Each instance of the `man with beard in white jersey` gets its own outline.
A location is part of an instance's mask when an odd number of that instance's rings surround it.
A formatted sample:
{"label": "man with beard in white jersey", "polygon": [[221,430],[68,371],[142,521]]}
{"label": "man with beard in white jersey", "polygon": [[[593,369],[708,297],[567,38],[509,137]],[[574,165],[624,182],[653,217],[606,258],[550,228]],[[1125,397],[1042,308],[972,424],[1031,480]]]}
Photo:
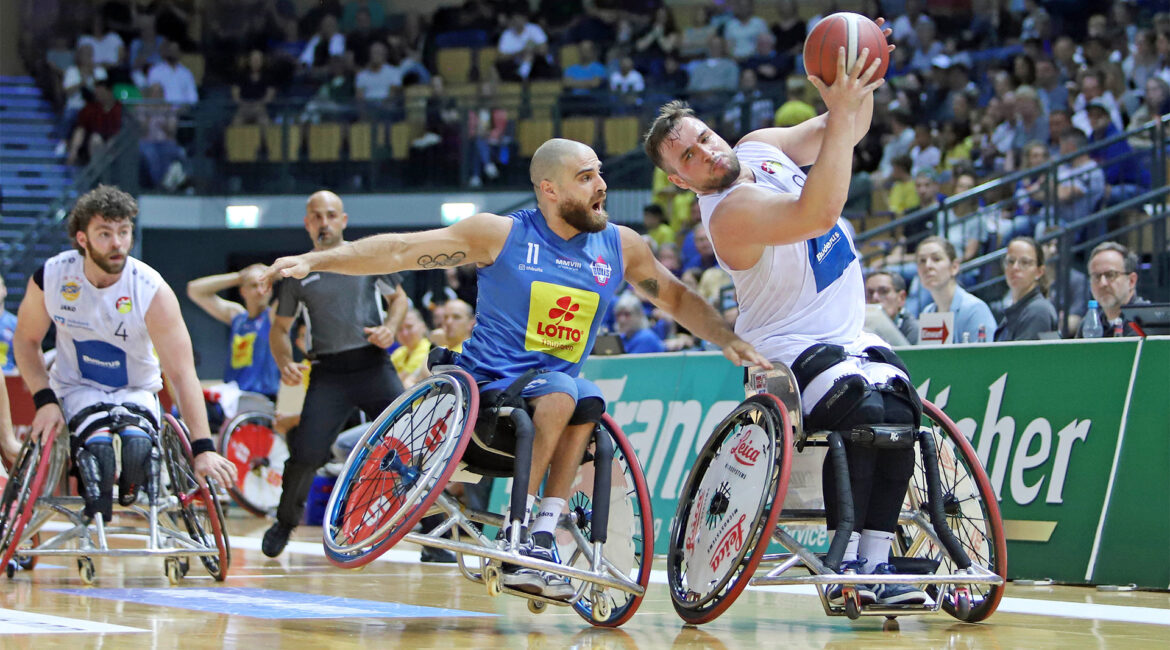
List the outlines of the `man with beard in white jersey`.
{"label": "man with beard in white jersey", "polygon": [[[645,151],[677,187],[694,191],[718,262],[733,278],[740,307],[735,331],[773,361],[783,362],[792,369],[800,389],[806,431],[847,431],[856,424],[918,424],[922,407],[901,361],[877,336],[863,332],[865,301],[860,261],[840,214],[846,200],[854,147],[869,130],[874,92],[884,81],[873,78],[879,62],[864,49],[847,73],[845,49],[840,49],[836,81],[831,87],[810,75],[829,112],[792,128],[766,128],[747,134],[733,149],[679,101],[667,103],[645,137]],[[862,532],[851,532],[842,565],[862,573],[896,573],[887,559],[913,465],[913,448],[880,448],[845,441],[855,517]],[[925,602],[925,594],[915,586],[883,584],[857,587],[862,603],[904,604]],[[823,473],[828,528],[837,529],[838,516],[835,475],[827,461]],[[843,604],[842,588],[833,585],[827,593],[834,604]],[[800,168],[813,165],[807,176]]]}
{"label": "man with beard in white jersey", "polygon": [[[86,516],[110,521],[115,464],[113,435],[121,437],[122,468],[119,480],[119,502],[126,506],[136,501],[138,488],[146,486],[152,434],[146,429],[158,430],[160,419],[156,394],[162,387],[160,366],[173,383],[180,411],[190,431],[195,471],[200,482],[211,477],[221,485],[234,484],[236,467],[214,451],[190,339],[174,292],[154,269],[127,254],[132,245],[137,204],[131,196],[115,187],[101,185],[79,198],[66,224],[75,249],[55,255],[32,274],[18,312],[18,323],[13,343],[19,370],[33,396],[36,411],[29,435],[46,443],[68,424],[74,461],[81,477]],[[48,372],[40,345],[52,323],[56,324],[56,359]]]}

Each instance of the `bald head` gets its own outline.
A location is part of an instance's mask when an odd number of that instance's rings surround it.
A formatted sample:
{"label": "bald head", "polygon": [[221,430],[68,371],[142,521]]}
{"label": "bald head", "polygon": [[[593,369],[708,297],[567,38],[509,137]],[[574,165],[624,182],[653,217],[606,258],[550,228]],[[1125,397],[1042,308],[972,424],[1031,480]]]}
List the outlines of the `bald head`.
{"label": "bald head", "polygon": [[323,190],[312,194],[307,202],[305,221],[305,226],[314,244],[314,249],[325,249],[334,247],[343,242],[343,232],[348,222],[348,217],[344,210],[341,198],[331,191]]}
{"label": "bald head", "polygon": [[591,148],[579,142],[560,138],[554,138],[541,145],[533,155],[530,165],[530,179],[533,185],[538,188],[543,180],[551,180],[555,182],[558,177],[564,174],[566,162],[585,155],[593,153]]}
{"label": "bald head", "polygon": [[469,338],[475,322],[474,309],[467,303],[458,299],[448,301],[444,304],[442,314],[442,327],[446,336],[448,346],[453,346]]}

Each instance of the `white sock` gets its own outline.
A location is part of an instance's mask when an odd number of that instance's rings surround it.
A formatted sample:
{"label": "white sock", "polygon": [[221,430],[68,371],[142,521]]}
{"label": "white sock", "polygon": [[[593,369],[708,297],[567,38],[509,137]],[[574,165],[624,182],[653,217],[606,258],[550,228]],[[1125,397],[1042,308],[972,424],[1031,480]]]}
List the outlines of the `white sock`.
{"label": "white sock", "polygon": [[866,571],[874,571],[877,565],[889,562],[889,554],[895,533],[865,529],[861,532],[861,539],[858,552],[860,557],[866,560]]}
{"label": "white sock", "polygon": [[858,559],[858,552],[860,539],[860,534],[854,530],[850,535],[849,541],[846,547],[842,560],[844,562],[850,562]]}
{"label": "white sock", "polygon": [[[536,497],[529,493],[526,497],[526,509],[521,522],[523,526],[528,526],[531,518],[531,513]],[[505,522],[511,522],[512,518],[510,508],[510,501],[509,503],[509,507],[505,515]]]}
{"label": "white sock", "polygon": [[553,532],[566,503],[565,499],[553,497],[546,497],[541,500],[539,509],[531,529],[532,534],[540,532]]}

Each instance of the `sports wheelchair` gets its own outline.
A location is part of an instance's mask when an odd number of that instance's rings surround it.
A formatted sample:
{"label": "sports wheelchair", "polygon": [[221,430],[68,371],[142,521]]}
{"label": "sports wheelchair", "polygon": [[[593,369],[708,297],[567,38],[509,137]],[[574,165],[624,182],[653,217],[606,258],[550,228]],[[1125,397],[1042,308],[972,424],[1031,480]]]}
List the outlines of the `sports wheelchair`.
{"label": "sports wheelchair", "polygon": [[[854,427],[854,432],[804,432],[798,384],[792,370],[779,364],[774,370],[751,369],[745,389],[749,396],[716,427],[694,464],[672,523],[667,571],[674,610],[689,624],[707,623],[722,614],[748,585],[816,585],[825,613],[831,616],[886,616],[892,628],[895,616],[944,611],[964,622],[978,622],[993,614],[1002,597],[1006,578],[1006,544],[997,498],[971,445],[942,410],[924,400],[920,427]],[[900,516],[890,560],[898,574],[869,575],[839,568],[853,526],[851,499],[842,433],[913,437],[920,452]],[[788,491],[794,453],[810,447],[826,447],[834,466],[841,509],[839,527],[826,554],[814,553],[783,526],[825,526],[826,516],[819,486]],[[924,605],[862,604],[856,586],[878,583],[922,585],[929,597]],[[826,594],[826,585],[842,585],[843,604],[831,604]],[[799,455],[814,463],[808,474],[820,478],[819,456]],[[787,552],[768,553],[772,540]],[[809,575],[789,574],[802,566]],[[757,576],[759,566],[768,570]]]}
{"label": "sports wheelchair", "polygon": [[[146,418],[138,420],[153,439],[147,481],[129,506],[118,506],[118,496],[114,496],[114,519],[107,523],[101,516],[87,517],[83,496],[68,496],[69,436],[61,434],[48,446],[29,438],[22,449],[0,499],[0,563],[11,580],[18,569],[33,569],[37,558],[47,556],[75,556],[82,583],[93,585],[96,573],[93,557],[164,556],[164,572],[172,586],[188,574],[191,557],[198,557],[210,575],[217,581],[224,581],[232,558],[220,503],[216,492],[198,484],[193,469],[193,457],[187,429],[169,414],[165,414],[161,430]],[[112,536],[129,536],[141,539],[139,545],[113,544]],[[65,521],[51,522],[57,516]]]}
{"label": "sports wheelchair", "polygon": [[[327,559],[341,568],[363,567],[402,540],[454,552],[462,575],[485,586],[491,597],[504,593],[526,598],[531,612],[542,613],[548,605],[568,606],[596,626],[617,627],[629,619],[639,607],[649,582],[653,553],[653,522],[649,492],[631,445],[611,418],[603,416],[585,453],[554,535],[562,565],[520,555],[519,525],[507,539],[494,540],[482,531],[482,525],[504,528],[507,523],[503,515],[468,509],[445,491],[449,481],[476,482],[482,476],[513,477],[509,512],[524,513],[534,433],[531,418],[518,394],[528,379],[523,377],[505,391],[481,395],[473,377],[455,366],[434,366],[436,374],[401,394],[369,427],[348,458],[328,501],[323,532]],[[503,586],[500,565],[505,562],[560,575],[570,580],[576,592],[570,599],[560,601]],[[438,513],[446,516],[445,522],[426,533],[410,532],[424,516]],[[464,556],[481,557],[478,568],[469,567]]]}
{"label": "sports wheelchair", "polygon": [[[237,467],[237,481],[227,489],[233,501],[248,513],[263,518],[273,513],[278,506],[283,484],[283,467],[290,454],[285,436],[276,432],[276,420],[275,405],[267,398],[260,394],[244,392],[239,399],[239,411],[219,428],[218,451]],[[213,403],[208,400],[209,409]]]}

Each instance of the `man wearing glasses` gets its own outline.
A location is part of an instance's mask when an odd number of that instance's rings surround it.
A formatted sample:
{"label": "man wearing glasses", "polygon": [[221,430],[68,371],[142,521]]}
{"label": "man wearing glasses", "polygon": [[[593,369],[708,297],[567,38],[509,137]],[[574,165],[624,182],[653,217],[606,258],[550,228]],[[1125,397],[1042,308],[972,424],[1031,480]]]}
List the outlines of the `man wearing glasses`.
{"label": "man wearing glasses", "polygon": [[893,323],[910,344],[918,344],[919,328],[917,318],[905,309],[907,294],[905,281],[900,274],[883,271],[877,271],[870,274],[865,280],[866,303],[871,304],[878,304]]}
{"label": "man wearing glasses", "polygon": [[[1125,246],[1115,242],[1104,242],[1092,249],[1088,265],[1091,294],[1098,304],[1104,326],[1103,337],[1126,336],[1135,336],[1139,335],[1123,319],[1121,311],[1123,306],[1149,304],[1149,302],[1136,294],[1138,257]],[[1084,338],[1082,321],[1081,327],[1078,331],[1077,338]]]}

